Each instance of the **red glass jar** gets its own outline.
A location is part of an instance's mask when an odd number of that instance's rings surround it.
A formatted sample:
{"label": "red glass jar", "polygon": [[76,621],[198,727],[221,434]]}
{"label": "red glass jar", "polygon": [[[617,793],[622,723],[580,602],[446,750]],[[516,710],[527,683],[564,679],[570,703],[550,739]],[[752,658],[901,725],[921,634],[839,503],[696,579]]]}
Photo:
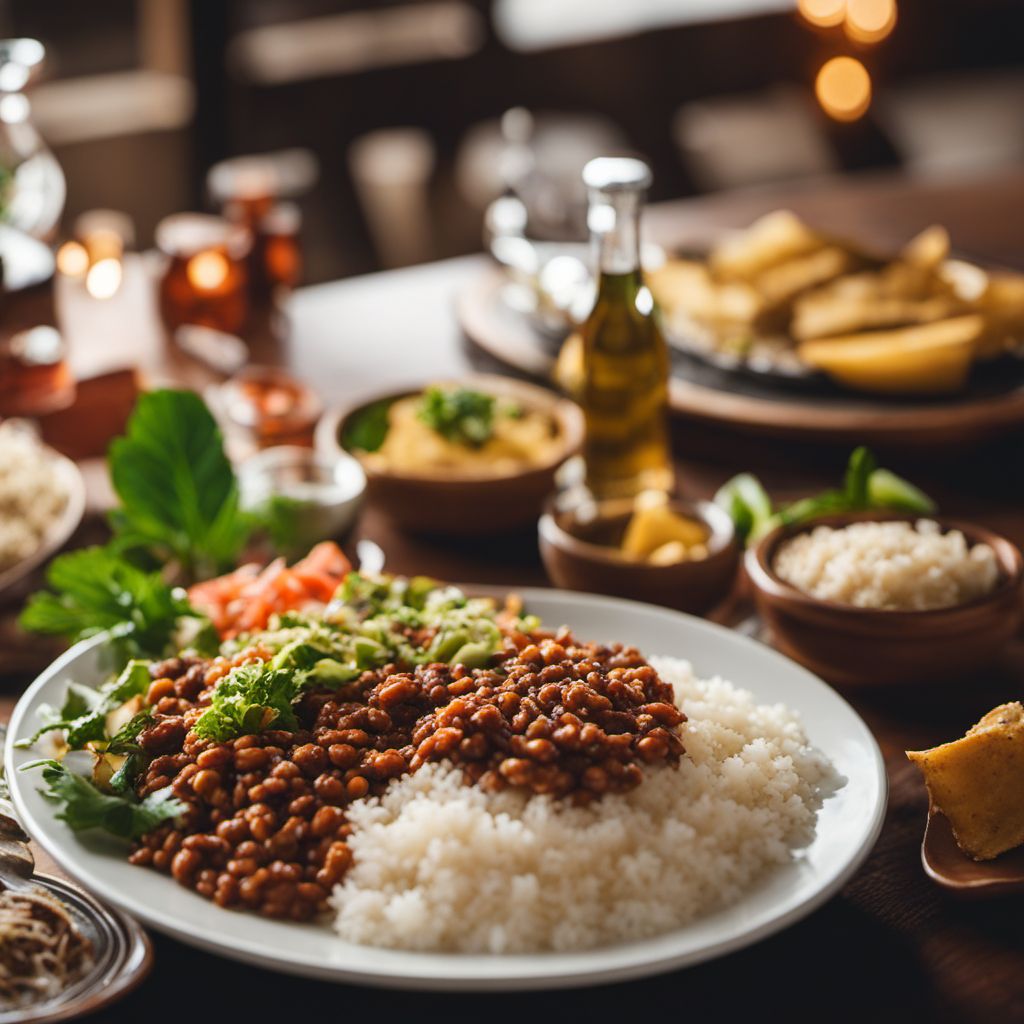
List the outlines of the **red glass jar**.
{"label": "red glass jar", "polygon": [[235,335],[245,326],[249,314],[247,258],[252,246],[252,234],[243,226],[215,216],[196,213],[182,213],[165,218],[157,227],[155,236],[157,247],[166,258],[167,264],[159,286],[160,313],[169,332],[185,324],[204,326]]}

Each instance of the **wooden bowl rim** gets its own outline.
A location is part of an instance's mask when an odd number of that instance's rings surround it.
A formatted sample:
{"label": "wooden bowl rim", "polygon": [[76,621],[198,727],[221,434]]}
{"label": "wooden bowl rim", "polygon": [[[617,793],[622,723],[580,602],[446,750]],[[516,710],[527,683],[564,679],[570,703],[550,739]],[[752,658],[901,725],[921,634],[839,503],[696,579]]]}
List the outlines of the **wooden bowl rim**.
{"label": "wooden bowl rim", "polygon": [[[579,451],[583,442],[585,427],[582,409],[568,398],[535,384],[495,374],[471,374],[458,378],[438,378],[407,386],[381,391],[347,406],[329,411],[321,420],[316,430],[316,449],[338,450],[360,462],[368,478],[455,488],[467,485],[505,484],[551,473]],[[499,475],[462,474],[450,477],[418,473],[399,472],[367,466],[357,453],[346,448],[339,439],[344,426],[354,416],[374,404],[384,401],[392,402],[421,393],[427,386],[438,384],[478,385],[480,389],[498,393],[517,393],[538,410],[550,415],[557,428],[559,445],[550,457],[542,462],[529,465],[518,471]]]}
{"label": "wooden bowl rim", "polygon": [[[1024,557],[1018,547],[1007,538],[977,524],[937,516],[876,510],[867,510],[820,517],[804,523],[776,527],[745,552],[745,567],[756,591],[771,602],[810,611],[825,612],[853,623],[875,624],[940,625],[965,616],[973,616],[986,611],[1019,588],[1024,577]],[[944,533],[959,529],[972,547],[983,542],[993,548],[1003,578],[992,592],[967,602],[942,608],[911,610],[863,608],[810,595],[781,579],[774,570],[773,562],[778,546],[785,540],[820,526],[840,527],[857,522],[916,522],[922,519],[935,521]]]}
{"label": "wooden bowl rim", "polygon": [[[642,573],[663,574],[667,571],[680,572],[694,572],[729,554],[736,546],[735,527],[727,513],[712,502],[670,498],[670,505],[701,521],[710,531],[707,557],[699,560],[674,562],[662,566],[631,558],[614,548],[585,541],[568,532],[558,521],[554,500],[549,501],[538,523],[538,533],[541,540],[578,559],[611,568],[625,568]],[[598,504],[627,504],[628,499]]]}

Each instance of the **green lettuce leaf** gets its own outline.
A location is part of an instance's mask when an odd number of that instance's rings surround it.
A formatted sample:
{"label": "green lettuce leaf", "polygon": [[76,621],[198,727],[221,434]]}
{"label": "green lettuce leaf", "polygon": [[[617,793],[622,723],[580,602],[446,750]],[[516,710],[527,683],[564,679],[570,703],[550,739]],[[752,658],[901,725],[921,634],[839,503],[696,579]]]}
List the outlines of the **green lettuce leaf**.
{"label": "green lettuce leaf", "polygon": [[301,679],[295,671],[261,664],[240,666],[219,682],[214,691],[210,706],[195,723],[193,730],[198,736],[220,742],[272,728],[292,731],[299,727],[291,704],[301,690]]}

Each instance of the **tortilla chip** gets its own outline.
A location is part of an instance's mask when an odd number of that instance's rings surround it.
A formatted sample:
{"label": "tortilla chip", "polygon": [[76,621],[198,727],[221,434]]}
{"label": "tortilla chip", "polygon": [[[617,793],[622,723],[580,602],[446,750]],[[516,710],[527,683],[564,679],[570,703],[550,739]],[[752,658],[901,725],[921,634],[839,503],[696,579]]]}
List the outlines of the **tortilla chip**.
{"label": "tortilla chip", "polygon": [[1003,704],[987,714],[960,739],[923,751],[908,751],[906,756],[922,770],[932,803],[949,819],[958,845],[975,860],[989,860],[1024,843],[1024,707],[1018,702]]}

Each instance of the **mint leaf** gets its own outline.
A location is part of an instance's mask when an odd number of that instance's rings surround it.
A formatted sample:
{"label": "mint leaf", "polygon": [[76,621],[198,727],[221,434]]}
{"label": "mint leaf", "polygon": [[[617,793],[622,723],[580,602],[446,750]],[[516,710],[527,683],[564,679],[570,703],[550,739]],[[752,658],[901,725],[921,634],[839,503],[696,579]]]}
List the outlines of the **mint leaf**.
{"label": "mint leaf", "polygon": [[231,567],[249,535],[250,524],[240,510],[237,482],[223,446],[221,431],[201,398],[191,391],[158,390],[141,396],[128,423],[126,435],[113,441],[109,455],[111,477],[122,506],[112,518],[116,547],[129,553],[141,548],[161,560],[176,559],[191,576],[207,576]]}
{"label": "mint leaf", "polygon": [[60,762],[53,760],[41,760],[23,766],[22,770],[40,767],[46,788],[39,791],[49,800],[62,806],[55,816],[64,821],[76,832],[96,828],[122,838],[133,839],[145,834],[166,820],[178,817],[188,808],[174,796],[170,787],[151,793],[141,801],[129,796],[104,793],[87,778],[70,771]]}

